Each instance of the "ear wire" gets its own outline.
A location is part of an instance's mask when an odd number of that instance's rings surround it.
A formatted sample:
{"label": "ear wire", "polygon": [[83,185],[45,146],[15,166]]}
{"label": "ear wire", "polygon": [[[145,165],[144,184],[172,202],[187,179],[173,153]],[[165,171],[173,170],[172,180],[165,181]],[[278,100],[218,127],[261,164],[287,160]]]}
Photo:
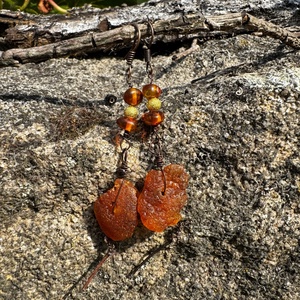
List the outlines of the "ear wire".
{"label": "ear wire", "polygon": [[132,73],[132,63],[138,47],[140,43],[141,39],[141,33],[137,23],[132,23],[129,25],[132,25],[135,29],[135,35],[134,44],[133,44],[131,49],[130,49],[125,58],[127,62],[128,67],[126,72],[127,76],[126,78],[128,86],[131,87],[132,87],[131,77]]}

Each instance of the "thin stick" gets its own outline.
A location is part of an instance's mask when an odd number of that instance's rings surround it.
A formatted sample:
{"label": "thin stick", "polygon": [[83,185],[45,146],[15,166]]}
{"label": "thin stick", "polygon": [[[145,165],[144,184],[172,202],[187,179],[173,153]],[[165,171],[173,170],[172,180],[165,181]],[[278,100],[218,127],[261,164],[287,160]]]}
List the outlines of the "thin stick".
{"label": "thin stick", "polygon": [[[177,15],[164,19],[153,22],[153,29],[155,32],[155,42],[162,41],[174,42],[186,39],[208,39],[217,38],[221,35],[227,35],[250,34],[254,32],[258,32],[279,40],[283,43],[295,49],[300,49],[300,44],[299,33],[289,31],[277,25],[267,21],[259,19],[247,13],[232,13],[223,15],[202,17],[196,14],[188,14],[183,17]],[[71,38],[53,43],[49,40],[49,44],[41,44],[35,47],[33,43],[23,49],[16,48],[7,50],[0,53],[0,67],[4,67],[10,65],[17,65],[21,63],[36,62],[44,61],[48,59],[68,56],[98,50],[119,49],[127,47],[131,44],[135,34],[135,28],[127,24],[123,24],[116,28],[102,32],[98,32],[91,29],[89,34],[78,32],[78,37]],[[27,42],[31,40],[29,34],[48,31],[48,28],[43,30],[35,25],[31,31],[21,32],[11,34],[5,37],[5,41],[8,45],[16,43],[22,40]],[[144,24],[139,24],[139,28],[141,33],[141,39],[148,38],[148,26]],[[58,34],[52,33],[48,36],[58,36]],[[54,20],[49,26],[52,28],[52,24],[56,24]],[[40,23],[46,25],[46,21]],[[77,26],[76,28],[85,27],[83,26]],[[63,20],[64,27],[66,21]]]}
{"label": "thin stick", "polygon": [[166,192],[166,179],[165,174],[163,169],[161,168],[162,175],[164,184],[164,189],[162,193],[164,196]]}
{"label": "thin stick", "polygon": [[85,290],[93,279],[97,273],[98,271],[105,262],[111,255],[112,257],[112,252],[109,250],[101,260],[96,267],[85,283],[82,289],[83,290]]}
{"label": "thin stick", "polygon": [[277,25],[272,23],[255,17],[247,13],[242,13],[242,25],[243,25],[245,29],[251,30],[254,32],[261,32],[263,35],[268,36],[281,41],[285,44],[296,49],[300,49],[300,43],[299,34],[297,33],[291,32]]}

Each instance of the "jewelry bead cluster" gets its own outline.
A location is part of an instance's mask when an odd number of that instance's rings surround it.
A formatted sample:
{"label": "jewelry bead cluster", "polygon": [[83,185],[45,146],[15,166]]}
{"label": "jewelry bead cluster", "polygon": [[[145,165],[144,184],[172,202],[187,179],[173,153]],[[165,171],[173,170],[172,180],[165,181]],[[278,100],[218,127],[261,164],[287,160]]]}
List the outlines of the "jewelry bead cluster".
{"label": "jewelry bead cluster", "polygon": [[129,105],[124,111],[124,116],[120,117],[117,121],[118,126],[122,129],[128,132],[134,132],[137,128],[137,118],[139,113],[137,107],[142,101],[144,96],[147,100],[146,104],[148,111],[142,115],[141,120],[147,125],[152,126],[156,126],[164,121],[164,112],[160,111],[161,105],[161,101],[158,97],[160,96],[162,92],[159,86],[152,84],[146,84],[142,89],[142,91],[136,88],[130,87],[132,88],[127,89],[123,96],[125,102]]}

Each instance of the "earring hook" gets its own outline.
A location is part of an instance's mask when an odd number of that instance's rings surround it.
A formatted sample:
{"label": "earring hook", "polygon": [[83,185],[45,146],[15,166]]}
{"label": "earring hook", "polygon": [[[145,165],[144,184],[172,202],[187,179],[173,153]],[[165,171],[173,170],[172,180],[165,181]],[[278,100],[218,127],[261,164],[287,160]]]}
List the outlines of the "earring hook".
{"label": "earring hook", "polygon": [[146,44],[149,49],[152,45],[154,37],[154,30],[152,22],[149,20],[147,21],[148,31],[150,28],[150,35],[151,33],[150,40],[151,41],[147,42],[145,41]]}
{"label": "earring hook", "polygon": [[135,29],[135,33],[134,42],[131,48],[127,54],[125,58],[127,62],[128,67],[126,72],[127,76],[126,81],[127,79],[127,85],[128,83],[129,87],[132,87],[131,77],[132,73],[132,63],[138,47],[140,43],[141,39],[141,33],[139,27],[137,23],[132,23],[129,25],[132,25]]}
{"label": "earring hook", "polygon": [[143,42],[144,42],[143,50],[144,48],[144,56],[146,64],[146,71],[150,80],[150,83],[152,83],[153,79],[153,70],[151,62],[151,52],[150,48],[152,45],[154,37],[154,30],[152,22],[149,19],[147,22],[148,30],[148,32],[150,28],[150,33],[151,35],[148,42],[146,38]]}

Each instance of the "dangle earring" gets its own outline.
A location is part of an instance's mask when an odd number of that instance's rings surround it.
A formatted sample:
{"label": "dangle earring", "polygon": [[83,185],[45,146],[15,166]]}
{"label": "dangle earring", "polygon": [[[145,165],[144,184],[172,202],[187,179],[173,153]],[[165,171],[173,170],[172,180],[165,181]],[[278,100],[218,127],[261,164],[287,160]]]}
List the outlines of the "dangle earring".
{"label": "dangle earring", "polygon": [[[116,171],[117,178],[114,183],[114,187],[98,197],[94,204],[94,212],[99,225],[104,234],[112,241],[121,241],[131,237],[138,223],[137,204],[138,191],[132,182],[125,178],[128,172],[127,157],[131,144],[128,140],[129,132],[134,132],[137,127],[137,121],[138,111],[136,106],[141,103],[143,96],[141,91],[132,87],[131,79],[132,63],[136,50],[139,45],[141,37],[140,31],[137,24],[132,24],[135,28],[135,38],[134,43],[126,58],[128,67],[126,72],[127,74],[127,82],[129,87],[124,94],[123,98],[129,106],[124,110],[124,115],[117,120],[118,127],[125,132],[119,135],[121,152],[119,165]],[[83,290],[87,288],[89,284],[97,273],[99,269],[108,258],[113,255],[113,245],[110,240],[107,252],[98,264],[83,286]]]}
{"label": "dangle earring", "polygon": [[135,131],[137,127],[137,123],[138,109],[135,107],[140,104],[143,98],[142,92],[136,88],[132,87],[131,77],[132,67],[132,63],[136,50],[140,43],[141,35],[138,25],[134,23],[132,24],[135,28],[135,40],[133,45],[126,57],[128,67],[127,70],[127,82],[129,87],[125,92],[123,97],[125,101],[129,105],[124,112],[124,116],[119,118],[117,121],[118,126],[125,132],[121,135],[120,133],[121,163],[117,170],[117,179],[115,180],[114,187],[100,196],[94,204],[94,211],[100,227],[107,237],[108,237],[114,241],[120,241],[125,239],[131,237],[138,222],[136,206],[137,206],[137,196],[138,192],[132,183],[125,178],[128,170],[127,161],[128,150],[130,149],[131,145],[128,139],[129,133]]}
{"label": "dangle earring", "polygon": [[182,165],[172,164],[163,167],[163,157],[161,145],[161,139],[158,133],[159,126],[164,120],[164,114],[161,110],[161,102],[158,98],[162,92],[159,86],[153,84],[153,70],[151,62],[151,53],[150,49],[154,36],[154,30],[151,22],[148,21],[148,28],[150,28],[151,36],[149,43],[145,41],[144,48],[146,67],[146,71],[151,82],[144,86],[142,90],[144,96],[148,101],[146,105],[149,111],[143,114],[141,119],[147,127],[150,127],[150,142],[152,142],[154,149],[154,164],[153,169],[148,172],[145,179],[143,189],[138,198],[138,204],[137,209],[143,224],[147,229],[157,232],[163,232],[167,227],[175,225],[181,220],[181,210],[187,202],[187,196],[186,191],[189,176]]}

